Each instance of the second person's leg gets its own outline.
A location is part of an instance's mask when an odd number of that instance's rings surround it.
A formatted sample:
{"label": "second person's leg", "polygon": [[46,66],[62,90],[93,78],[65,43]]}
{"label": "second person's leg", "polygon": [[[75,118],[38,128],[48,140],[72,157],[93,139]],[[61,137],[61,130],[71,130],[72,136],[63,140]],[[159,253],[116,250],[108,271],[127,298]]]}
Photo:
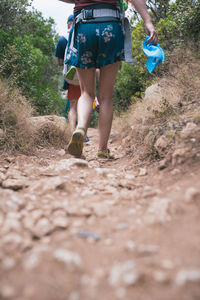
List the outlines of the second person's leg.
{"label": "second person's leg", "polygon": [[79,100],[70,99],[70,109],[68,115],[68,117],[70,125],[71,132],[73,133],[76,127],[77,115],[77,101]]}

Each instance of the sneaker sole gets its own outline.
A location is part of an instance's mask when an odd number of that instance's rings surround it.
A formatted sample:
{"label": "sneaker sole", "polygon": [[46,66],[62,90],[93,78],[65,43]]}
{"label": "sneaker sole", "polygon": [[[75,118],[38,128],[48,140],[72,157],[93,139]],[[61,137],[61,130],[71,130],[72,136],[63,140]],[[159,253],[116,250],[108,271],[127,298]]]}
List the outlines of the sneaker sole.
{"label": "sneaker sole", "polygon": [[70,154],[78,158],[80,158],[82,154],[83,148],[83,144],[84,138],[80,132],[75,132],[72,137],[70,143],[68,145],[68,150],[69,154]]}

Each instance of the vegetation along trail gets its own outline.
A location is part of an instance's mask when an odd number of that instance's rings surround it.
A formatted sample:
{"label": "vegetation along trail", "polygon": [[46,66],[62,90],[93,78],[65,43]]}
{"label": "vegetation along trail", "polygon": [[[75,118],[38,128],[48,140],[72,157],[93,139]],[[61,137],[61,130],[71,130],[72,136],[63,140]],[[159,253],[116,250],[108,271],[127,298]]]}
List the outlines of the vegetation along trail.
{"label": "vegetation along trail", "polygon": [[176,168],[160,170],[157,165],[139,167],[133,164],[129,156],[123,151],[119,154],[118,150],[126,141],[117,139],[114,131],[112,132],[111,149],[117,158],[111,161],[97,160],[95,147],[97,136],[97,129],[89,129],[90,142],[85,145],[86,160],[72,158],[62,150],[40,150],[37,156],[2,156],[0,173],[1,177],[0,250],[0,291],[1,299],[30,300],[94,299],[198,299],[200,295],[200,262],[199,258],[200,244],[199,210],[200,206],[199,191],[199,180],[200,174],[199,165],[189,166],[185,164]]}
{"label": "vegetation along trail", "polygon": [[[171,1],[145,0],[159,36],[159,43],[165,53],[165,63],[159,64],[150,76],[146,67],[147,58],[142,51],[142,43],[145,38],[144,25],[136,11],[130,13],[132,49],[133,56],[137,64],[122,63],[115,82],[113,98],[114,118],[109,147],[115,160],[97,160],[97,135],[98,113],[93,109],[88,136],[90,141],[84,145],[84,159],[75,159],[65,151],[70,138],[65,109],[66,100],[61,97],[63,78],[55,57],[55,46],[59,38],[53,18],[44,19],[42,13],[30,7],[33,0],[0,0],[0,300],[190,300],[200,300],[200,294],[200,85],[200,0]],[[55,5],[56,12],[58,0],[52,1],[48,7]]]}

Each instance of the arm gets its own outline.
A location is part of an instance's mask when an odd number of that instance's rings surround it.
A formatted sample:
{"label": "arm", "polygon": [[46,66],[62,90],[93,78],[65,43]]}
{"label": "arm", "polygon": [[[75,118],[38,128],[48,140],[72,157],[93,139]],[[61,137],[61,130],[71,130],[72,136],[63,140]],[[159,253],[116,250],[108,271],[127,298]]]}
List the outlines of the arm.
{"label": "arm", "polygon": [[63,66],[63,64],[64,60],[60,58],[58,58],[58,64],[59,66]]}
{"label": "arm", "polygon": [[154,27],[150,16],[147,10],[146,4],[145,0],[131,0],[132,3],[135,7],[138,12],[141,16],[145,24],[146,33],[149,35],[148,43],[149,42],[156,44],[157,44],[158,40],[157,33]]}

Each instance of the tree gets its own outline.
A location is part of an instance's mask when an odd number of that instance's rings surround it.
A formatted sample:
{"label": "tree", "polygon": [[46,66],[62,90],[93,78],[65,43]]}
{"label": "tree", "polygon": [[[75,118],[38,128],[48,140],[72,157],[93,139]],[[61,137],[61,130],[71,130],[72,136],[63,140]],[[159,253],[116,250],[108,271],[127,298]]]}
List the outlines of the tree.
{"label": "tree", "polygon": [[31,11],[27,9],[32,1],[24,0],[1,0],[0,5],[0,75],[8,79],[9,77],[10,85],[17,85],[21,90],[24,95],[31,98],[32,103],[35,107],[37,112],[41,114],[52,112],[54,110],[59,111],[64,110],[64,103],[58,93],[58,76],[59,70],[54,55],[56,41],[58,37],[55,31],[55,24],[53,18],[45,19],[43,18],[41,13],[35,10]]}

